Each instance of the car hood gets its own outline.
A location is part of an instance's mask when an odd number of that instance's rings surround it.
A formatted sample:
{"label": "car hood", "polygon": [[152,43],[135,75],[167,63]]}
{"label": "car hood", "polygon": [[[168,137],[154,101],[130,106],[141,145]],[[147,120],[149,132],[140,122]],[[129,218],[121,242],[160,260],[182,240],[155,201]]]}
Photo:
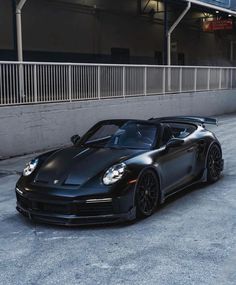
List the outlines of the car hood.
{"label": "car hood", "polygon": [[42,164],[39,168],[34,179],[34,183],[37,183],[57,186],[62,185],[79,186],[83,184],[92,178],[107,170],[111,166],[116,163],[126,160],[144,152],[143,150],[125,149],[97,148],[74,147],[70,147],[62,150],[57,151],[49,156]]}

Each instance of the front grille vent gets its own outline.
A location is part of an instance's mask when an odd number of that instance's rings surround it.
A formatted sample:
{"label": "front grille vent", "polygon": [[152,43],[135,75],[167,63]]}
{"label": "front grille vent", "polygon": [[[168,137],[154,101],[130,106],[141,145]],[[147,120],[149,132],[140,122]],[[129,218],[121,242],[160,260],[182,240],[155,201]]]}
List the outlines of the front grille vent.
{"label": "front grille vent", "polygon": [[18,202],[22,208],[27,210],[32,209],[32,210],[51,214],[73,215],[82,216],[89,216],[106,215],[113,214],[113,209],[112,202],[98,203],[93,203],[85,204],[87,203],[82,203],[74,204],[76,203],[59,204],[37,201],[31,201],[17,194],[17,200]]}

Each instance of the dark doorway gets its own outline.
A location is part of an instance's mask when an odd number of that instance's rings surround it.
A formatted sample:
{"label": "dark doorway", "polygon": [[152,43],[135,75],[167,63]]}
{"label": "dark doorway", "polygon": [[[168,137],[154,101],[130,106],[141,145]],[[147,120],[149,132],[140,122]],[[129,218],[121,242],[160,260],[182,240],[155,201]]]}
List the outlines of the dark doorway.
{"label": "dark doorway", "polygon": [[154,58],[154,63],[157,65],[162,65],[163,63],[163,53],[160,51],[155,51]]}
{"label": "dark doorway", "polygon": [[130,56],[130,52],[128,48],[111,48],[111,57],[112,63],[120,63],[118,64],[125,63],[129,63]]}
{"label": "dark doorway", "polygon": [[181,66],[185,65],[185,57],[184,53],[178,53],[177,62],[178,60],[178,65],[182,65]]}

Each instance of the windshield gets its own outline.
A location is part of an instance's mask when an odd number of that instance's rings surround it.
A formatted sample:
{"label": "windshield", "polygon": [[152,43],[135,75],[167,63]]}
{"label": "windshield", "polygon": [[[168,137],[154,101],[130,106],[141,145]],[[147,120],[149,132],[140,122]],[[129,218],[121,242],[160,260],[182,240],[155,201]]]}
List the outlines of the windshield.
{"label": "windshield", "polygon": [[85,140],[81,142],[85,146],[98,147],[121,148],[144,149],[150,149],[154,144],[156,140],[157,132],[157,127],[154,125],[142,123],[132,122],[127,122],[121,126],[117,124],[113,123],[108,124],[104,124],[94,130],[87,135]]}

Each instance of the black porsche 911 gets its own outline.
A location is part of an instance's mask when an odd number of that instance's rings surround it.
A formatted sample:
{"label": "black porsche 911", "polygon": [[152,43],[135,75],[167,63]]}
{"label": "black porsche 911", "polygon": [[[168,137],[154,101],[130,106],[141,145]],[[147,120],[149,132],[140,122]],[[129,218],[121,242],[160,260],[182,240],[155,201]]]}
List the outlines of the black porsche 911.
{"label": "black porsche 911", "polygon": [[153,214],[158,205],[164,202],[167,197],[193,184],[200,182],[214,182],[219,179],[223,168],[223,163],[221,146],[214,134],[205,128],[205,124],[217,124],[217,120],[210,118],[188,117],[168,117],[146,120],[108,120],[99,122],[93,127],[81,138],[77,135],[72,137],[73,146],[48,152],[39,156],[28,163],[16,185],[17,208],[19,212],[33,220],[43,222],[65,225],[94,224],[109,223],[135,219],[137,217],[147,217]]}

